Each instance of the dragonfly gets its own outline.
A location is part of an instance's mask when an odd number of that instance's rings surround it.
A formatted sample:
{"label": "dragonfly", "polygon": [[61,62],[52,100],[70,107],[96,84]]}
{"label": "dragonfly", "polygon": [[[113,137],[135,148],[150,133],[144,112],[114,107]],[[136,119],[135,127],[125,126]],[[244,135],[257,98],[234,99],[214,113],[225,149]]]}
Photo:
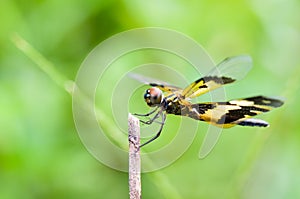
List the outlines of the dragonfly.
{"label": "dragonfly", "polygon": [[267,112],[283,105],[283,101],[279,99],[262,96],[263,95],[221,102],[192,103],[191,99],[199,96],[228,84],[235,82],[243,78],[248,73],[252,66],[252,60],[250,56],[246,55],[239,55],[241,56],[228,57],[211,70],[207,75],[198,79],[183,89],[179,87],[171,85],[167,83],[140,75],[135,73],[129,73],[129,76],[145,84],[148,84],[152,88],[147,89],[144,95],[144,99],[147,105],[154,109],[147,114],[139,114],[135,113],[134,115],[149,118],[146,120],[139,120],[146,125],[150,125],[154,122],[160,123],[160,127],[157,133],[150,139],[141,145],[140,147],[144,146],[155,140],[160,136],[168,114],[172,114],[181,116],[185,116],[199,121],[203,121],[215,126],[222,128],[229,128],[237,125],[255,127],[268,127],[269,123],[261,119],[251,118],[257,115]]}

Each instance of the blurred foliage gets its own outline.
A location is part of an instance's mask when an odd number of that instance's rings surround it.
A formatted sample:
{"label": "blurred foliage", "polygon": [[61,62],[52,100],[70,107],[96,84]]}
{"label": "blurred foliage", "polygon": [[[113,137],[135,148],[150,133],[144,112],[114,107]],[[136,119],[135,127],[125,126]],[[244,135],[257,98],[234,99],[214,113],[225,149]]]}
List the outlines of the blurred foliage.
{"label": "blurred foliage", "polygon": [[[245,80],[227,88],[229,99],[260,94],[286,97],[285,106],[263,117],[271,123],[271,127],[267,129],[257,129],[237,127],[224,132],[212,153],[202,161],[197,158],[200,145],[204,137],[201,127],[206,128],[206,124],[201,123],[199,133],[190,149],[177,161],[170,166],[159,171],[142,175],[142,184],[143,198],[273,198],[299,198],[300,170],[300,131],[299,118],[300,106],[297,102],[299,98],[300,50],[300,2],[296,0],[274,0],[260,1],[256,0],[204,1],[142,1],[50,0],[1,0],[0,5],[0,93],[0,199],[25,198],[128,198],[127,174],[113,170],[101,164],[89,154],[80,141],[73,122],[70,95],[50,78],[15,46],[11,39],[13,34],[17,33],[23,37],[49,60],[61,76],[74,80],[80,65],[86,56],[98,43],[119,32],[134,28],[152,26],[174,29],[190,36],[203,46],[217,63],[225,57],[240,54],[250,54],[254,61],[254,67]],[[171,116],[167,129],[176,121]],[[170,139],[167,130],[165,139]],[[159,138],[158,144],[165,138]]]}

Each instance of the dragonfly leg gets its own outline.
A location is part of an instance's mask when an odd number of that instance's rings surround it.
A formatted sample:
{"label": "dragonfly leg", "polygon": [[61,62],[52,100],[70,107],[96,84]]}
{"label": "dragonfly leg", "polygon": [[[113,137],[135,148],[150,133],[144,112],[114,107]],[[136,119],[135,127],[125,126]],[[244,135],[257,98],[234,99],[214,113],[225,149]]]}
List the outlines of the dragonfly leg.
{"label": "dragonfly leg", "polygon": [[163,112],[159,112],[160,116],[161,114],[162,119],[160,128],[156,135],[146,142],[139,146],[142,147],[148,144],[153,141],[159,137],[162,131],[163,127],[165,123],[166,116]]}
{"label": "dragonfly leg", "polygon": [[161,116],[161,111],[159,111],[156,115],[149,120],[147,121],[140,120],[140,122],[148,125],[152,124],[158,117],[159,119],[160,114]]}
{"label": "dragonfly leg", "polygon": [[149,116],[156,112],[159,107],[157,106],[154,110],[148,113],[144,114],[139,114],[135,113],[132,115],[139,116]]}

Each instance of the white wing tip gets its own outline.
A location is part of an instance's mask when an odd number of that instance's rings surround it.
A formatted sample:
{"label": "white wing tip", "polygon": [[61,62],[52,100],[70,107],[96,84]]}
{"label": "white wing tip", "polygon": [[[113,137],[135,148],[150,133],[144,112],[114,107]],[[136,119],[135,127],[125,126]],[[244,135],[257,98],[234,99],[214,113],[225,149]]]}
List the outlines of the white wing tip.
{"label": "white wing tip", "polygon": [[247,119],[242,121],[238,123],[238,125],[247,126],[255,127],[253,126],[260,127],[268,127],[269,125],[270,124],[265,121],[260,119],[256,119],[250,118],[251,119]]}

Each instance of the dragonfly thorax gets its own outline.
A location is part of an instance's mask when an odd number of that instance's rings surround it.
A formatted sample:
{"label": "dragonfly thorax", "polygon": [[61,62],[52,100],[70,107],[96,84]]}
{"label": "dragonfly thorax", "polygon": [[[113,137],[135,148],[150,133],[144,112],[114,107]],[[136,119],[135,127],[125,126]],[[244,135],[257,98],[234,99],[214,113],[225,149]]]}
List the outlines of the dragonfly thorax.
{"label": "dragonfly thorax", "polygon": [[163,100],[164,97],[162,92],[159,88],[153,87],[151,88],[146,90],[146,93],[144,95],[145,102],[146,102],[148,106],[152,107],[160,105]]}

